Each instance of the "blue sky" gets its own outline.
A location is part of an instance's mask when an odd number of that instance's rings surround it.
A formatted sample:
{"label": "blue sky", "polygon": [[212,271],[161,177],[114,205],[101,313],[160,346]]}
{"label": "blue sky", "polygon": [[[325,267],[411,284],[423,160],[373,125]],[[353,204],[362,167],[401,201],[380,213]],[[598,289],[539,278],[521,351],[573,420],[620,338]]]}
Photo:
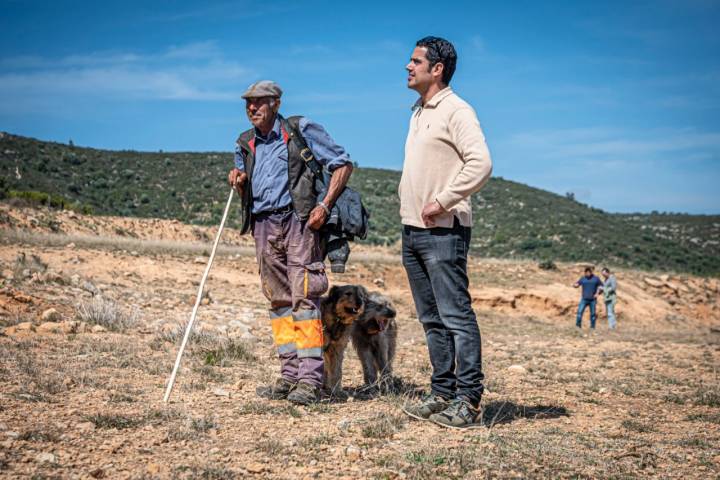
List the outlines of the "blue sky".
{"label": "blue sky", "polygon": [[285,90],[282,110],[286,115],[303,114],[323,124],[361,166],[400,169],[410,107],[417,96],[406,88],[404,67],[416,40],[428,34],[444,36],[455,44],[460,58],[452,87],[476,109],[492,152],[496,175],[559,193],[571,191],[583,202],[613,212],[677,211],[720,214],[720,1],[707,0],[507,2],[410,2],[238,1],[234,2],[142,1],[111,2],[0,0],[0,131],[100,148],[151,150],[231,150],[237,134],[248,127],[240,94],[255,79],[274,78]]}

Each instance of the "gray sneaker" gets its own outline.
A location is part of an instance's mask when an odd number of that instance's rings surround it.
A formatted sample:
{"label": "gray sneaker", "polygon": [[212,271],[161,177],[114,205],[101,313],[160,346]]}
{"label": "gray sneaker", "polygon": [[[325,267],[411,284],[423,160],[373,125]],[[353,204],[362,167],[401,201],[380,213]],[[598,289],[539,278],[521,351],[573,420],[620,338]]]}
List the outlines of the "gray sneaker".
{"label": "gray sneaker", "polygon": [[291,392],[296,388],[297,383],[281,377],[277,379],[275,383],[272,385],[261,386],[256,388],[256,393],[259,397],[267,399],[278,400],[286,399]]}
{"label": "gray sneaker", "polygon": [[443,411],[430,415],[429,420],[444,427],[460,429],[472,427],[479,427],[483,425],[477,422],[482,421],[481,410],[472,406],[468,401],[462,398],[457,398]]}
{"label": "gray sneaker", "polygon": [[293,403],[301,405],[309,405],[318,402],[320,397],[320,389],[317,387],[306,382],[301,381],[297,385],[295,389],[287,396],[287,400]]}
{"label": "gray sneaker", "polygon": [[430,393],[422,397],[419,403],[404,406],[403,410],[407,415],[420,420],[428,420],[431,415],[443,411],[450,405],[450,401],[436,394]]}

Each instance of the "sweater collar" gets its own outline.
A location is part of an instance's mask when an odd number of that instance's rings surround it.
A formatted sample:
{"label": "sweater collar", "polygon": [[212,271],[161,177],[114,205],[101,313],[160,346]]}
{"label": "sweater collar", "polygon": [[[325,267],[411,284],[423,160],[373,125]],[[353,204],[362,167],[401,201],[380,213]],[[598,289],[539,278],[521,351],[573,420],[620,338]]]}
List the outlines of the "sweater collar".
{"label": "sweater collar", "polygon": [[422,100],[420,97],[413,106],[413,109],[420,107],[425,108],[434,108],[444,99],[454,92],[452,91],[450,86],[448,86],[438,92],[429,100],[423,105]]}

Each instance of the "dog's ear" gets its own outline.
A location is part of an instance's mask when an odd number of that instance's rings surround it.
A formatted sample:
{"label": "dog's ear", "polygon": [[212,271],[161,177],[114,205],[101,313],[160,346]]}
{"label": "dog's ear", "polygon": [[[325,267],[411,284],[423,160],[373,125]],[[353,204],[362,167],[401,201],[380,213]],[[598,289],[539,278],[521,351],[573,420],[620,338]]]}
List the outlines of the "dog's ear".
{"label": "dog's ear", "polygon": [[339,297],[340,287],[336,286],[332,286],[330,290],[329,289],[328,297],[329,301],[333,303],[336,303]]}
{"label": "dog's ear", "polygon": [[357,292],[358,296],[362,301],[364,303],[366,303],[368,299],[369,295],[368,291],[367,290],[364,286],[360,285],[356,285]]}

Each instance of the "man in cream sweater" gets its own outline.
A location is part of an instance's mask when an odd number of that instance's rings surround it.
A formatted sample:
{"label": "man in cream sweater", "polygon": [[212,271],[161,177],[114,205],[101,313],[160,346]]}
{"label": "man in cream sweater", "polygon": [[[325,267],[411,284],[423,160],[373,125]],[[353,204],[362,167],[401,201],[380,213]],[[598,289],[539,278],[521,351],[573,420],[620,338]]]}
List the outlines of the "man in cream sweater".
{"label": "man in cream sweater", "polygon": [[478,119],[472,107],[453,92],[449,85],[455,69],[457,57],[453,44],[441,38],[427,37],[418,41],[408,65],[408,87],[418,92],[420,96],[413,109],[405,149],[404,165],[399,188],[403,229],[402,236],[402,256],[419,319],[425,331],[432,366],[431,391],[419,403],[405,407],[406,413],[417,418],[430,420],[443,426],[461,428],[475,424],[479,419],[484,376],[482,372],[480,333],[468,290],[467,259],[472,223],[470,196],[481,188],[490,177],[492,168],[490,156]]}

